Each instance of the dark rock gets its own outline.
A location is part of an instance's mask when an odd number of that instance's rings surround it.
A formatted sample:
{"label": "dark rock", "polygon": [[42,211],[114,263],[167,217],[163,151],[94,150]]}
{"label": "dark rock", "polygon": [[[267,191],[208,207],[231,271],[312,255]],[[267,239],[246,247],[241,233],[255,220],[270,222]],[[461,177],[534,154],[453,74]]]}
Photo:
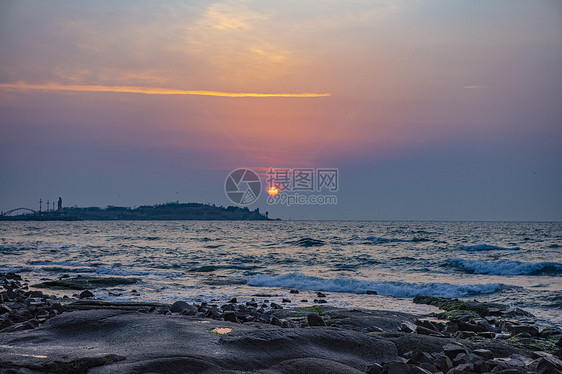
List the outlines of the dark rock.
{"label": "dark rock", "polygon": [[231,298],[231,300],[230,298],[229,303],[234,304],[238,303],[237,302],[237,298],[235,297]]}
{"label": "dark rock", "polygon": [[553,371],[557,370],[562,371],[562,361],[559,359],[551,355],[545,355],[537,360],[537,371],[545,373],[555,372]]}
{"label": "dark rock", "polygon": [[376,291],[368,290],[367,289],[366,294],[371,295],[378,295],[378,293]]}
{"label": "dark rock", "polygon": [[291,300],[284,298],[282,300],[283,303],[291,303]]}
{"label": "dark rock", "polygon": [[367,333],[374,332],[381,332],[385,331],[381,328],[377,326],[369,326],[363,331]]}
{"label": "dark rock", "polygon": [[499,332],[499,329],[498,329],[490,324],[488,321],[484,320],[480,320],[476,322],[477,325],[481,327],[486,331],[491,332]]}
{"label": "dark rock", "polygon": [[9,305],[5,304],[0,304],[0,314],[9,313],[13,313],[13,310]]}
{"label": "dark rock", "polygon": [[489,350],[485,349],[476,349],[471,352],[485,359],[490,359],[493,357],[493,353]]}
{"label": "dark rock", "polygon": [[467,351],[465,347],[460,345],[454,344],[446,344],[443,348],[443,350],[446,356],[453,360],[458,354],[463,353],[467,353]]}
{"label": "dark rock", "polygon": [[176,301],[170,306],[169,311],[175,313],[179,313],[183,311],[184,309],[189,308],[189,304],[187,302],[183,301]]}
{"label": "dark rock", "polygon": [[432,371],[425,369],[420,366],[413,366],[408,372],[408,374],[432,374]]}
{"label": "dark rock", "polygon": [[238,322],[236,315],[236,313],[232,311],[226,311],[223,313],[223,317],[225,321],[234,322]]}
{"label": "dark rock", "polygon": [[439,363],[439,367],[441,371],[445,373],[449,371],[449,370],[453,368],[453,364],[451,360],[448,356],[444,355],[442,356],[441,357]]}
{"label": "dark rock", "polygon": [[290,290],[290,293],[293,294],[297,294],[300,292],[298,290],[294,289]]}
{"label": "dark rock", "polygon": [[323,299],[314,299],[314,303],[324,304],[328,302],[327,301]]}
{"label": "dark rock", "polygon": [[486,360],[482,359],[480,360],[475,360],[473,363],[474,371],[478,373],[485,373],[490,371],[489,365],[487,364]]}
{"label": "dark rock", "polygon": [[307,299],[303,299],[299,301],[305,303],[309,301]]}
{"label": "dark rock", "polygon": [[310,357],[306,358],[297,358],[284,361],[277,365],[273,366],[271,372],[283,374],[301,373],[312,374],[322,374],[326,373],[335,374],[363,374],[363,372],[344,364],[334,361],[321,358],[313,358]]}
{"label": "dark rock", "polygon": [[476,333],[471,331],[457,331],[459,332],[455,333],[455,336],[461,339],[466,339],[471,338],[476,336]]}
{"label": "dark rock", "polygon": [[509,369],[505,369],[498,372],[500,374],[528,374],[528,371],[523,368],[507,368]]}
{"label": "dark rock", "polygon": [[426,352],[424,352],[418,349],[413,350],[415,351],[411,351],[404,354],[403,357],[412,360],[414,364],[429,363],[433,363],[433,358],[431,354]]}
{"label": "dark rock", "polygon": [[449,333],[454,333],[458,331],[459,331],[459,325],[458,325],[454,322],[448,322],[445,328],[444,332]]}
{"label": "dark rock", "polygon": [[562,335],[562,331],[560,328],[554,327],[546,327],[541,330],[539,334],[541,338],[548,338],[552,336],[561,335]]}
{"label": "dark rock", "polygon": [[390,374],[408,374],[410,370],[410,366],[408,364],[401,362],[393,362],[388,365],[387,373]]}
{"label": "dark rock", "polygon": [[92,291],[86,290],[82,292],[81,292],[79,296],[80,299],[89,298],[95,297],[93,296],[95,295],[91,292]]}
{"label": "dark rock", "polygon": [[224,311],[234,311],[235,309],[234,305],[232,304],[224,304],[226,305],[222,305],[221,308]]}
{"label": "dark rock", "polygon": [[412,333],[413,332],[416,330],[416,326],[412,323],[407,321],[400,324],[400,331],[408,333]]}
{"label": "dark rock", "polygon": [[491,307],[489,308],[488,309],[488,315],[496,316],[501,315],[502,311],[498,308]]}
{"label": "dark rock", "polygon": [[523,333],[527,333],[531,335],[532,337],[536,337],[539,336],[539,332],[537,327],[529,325],[509,325],[505,326],[506,330],[514,335],[517,335]]}
{"label": "dark rock", "polygon": [[422,363],[419,366],[424,369],[431,373],[435,373],[439,371],[439,369],[434,365],[430,363],[424,363],[426,362]]}
{"label": "dark rock", "polygon": [[278,326],[283,327],[283,322],[276,316],[272,316],[270,324]]}
{"label": "dark rock", "polygon": [[448,372],[448,374],[452,372],[451,371],[456,374],[459,373],[472,373],[474,369],[473,365],[470,363],[464,363],[466,364],[461,364],[457,366],[456,366]]}
{"label": "dark rock", "polygon": [[383,368],[380,364],[376,363],[371,365],[370,365],[366,372],[368,374],[381,374],[383,370]]}
{"label": "dark rock", "polygon": [[416,329],[416,333],[424,335],[432,335],[437,334],[441,335],[441,334],[434,330],[421,326],[417,326]]}
{"label": "dark rock", "polygon": [[326,326],[326,324],[323,318],[317,314],[315,313],[309,313],[307,316],[307,321],[309,326]]}
{"label": "dark rock", "polygon": [[270,303],[272,309],[282,309],[284,308],[280,305],[272,302],[271,305]]}
{"label": "dark rock", "polygon": [[317,297],[320,298],[324,298],[327,296],[321,292],[317,292]]}
{"label": "dark rock", "polygon": [[478,337],[479,336],[482,337],[489,339],[493,339],[495,337],[495,333],[487,331],[485,332],[480,332],[476,333]]}
{"label": "dark rock", "polygon": [[439,331],[438,330],[434,324],[430,321],[426,319],[419,319],[415,321],[416,325],[423,327],[430,330],[437,331]]}
{"label": "dark rock", "polygon": [[459,366],[457,365],[464,364],[472,362],[471,361],[467,353],[460,353],[452,360],[454,366]]}
{"label": "dark rock", "polygon": [[488,330],[484,327],[475,323],[465,322],[461,320],[457,322],[457,324],[460,330],[464,331],[479,332],[487,332]]}

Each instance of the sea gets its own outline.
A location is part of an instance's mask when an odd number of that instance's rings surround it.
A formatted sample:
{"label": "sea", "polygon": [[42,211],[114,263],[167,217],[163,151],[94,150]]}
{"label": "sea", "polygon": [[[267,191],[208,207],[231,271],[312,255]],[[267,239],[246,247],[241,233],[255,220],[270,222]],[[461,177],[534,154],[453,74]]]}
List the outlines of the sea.
{"label": "sea", "polygon": [[[436,311],[432,306],[413,304],[412,299],[417,295],[425,295],[498,302],[525,309],[537,316],[538,320],[562,326],[562,222],[506,222],[312,221],[93,221],[53,222],[0,222],[0,273],[17,272],[32,284],[65,276],[118,276],[139,278],[136,284],[93,290],[95,297],[104,300],[172,303],[177,300],[192,302],[226,302],[234,296],[241,300],[267,300],[291,308],[314,305],[320,291],[325,294],[326,305],[419,313]],[[48,291],[62,295],[72,295],[77,291]]]}

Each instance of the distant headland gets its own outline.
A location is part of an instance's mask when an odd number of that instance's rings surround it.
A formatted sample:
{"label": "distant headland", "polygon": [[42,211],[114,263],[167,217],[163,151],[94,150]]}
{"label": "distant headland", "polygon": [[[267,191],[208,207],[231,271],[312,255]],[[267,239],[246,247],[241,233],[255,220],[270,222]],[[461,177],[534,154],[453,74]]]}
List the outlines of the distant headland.
{"label": "distant headland", "polygon": [[227,207],[198,203],[181,203],[177,202],[153,205],[145,205],[134,208],[115,206],[109,206],[105,208],[95,207],[63,207],[61,198],[59,198],[57,210],[53,205],[52,209],[36,211],[28,208],[19,208],[0,213],[0,221],[68,221],[91,220],[269,220],[268,212],[262,214],[258,208],[250,210],[246,207],[231,206]]}

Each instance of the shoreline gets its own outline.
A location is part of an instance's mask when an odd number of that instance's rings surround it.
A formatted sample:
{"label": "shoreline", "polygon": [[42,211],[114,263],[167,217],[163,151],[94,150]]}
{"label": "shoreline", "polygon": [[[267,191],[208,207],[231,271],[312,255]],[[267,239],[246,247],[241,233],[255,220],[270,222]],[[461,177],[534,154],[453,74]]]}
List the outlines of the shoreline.
{"label": "shoreline", "polygon": [[[270,301],[266,296],[240,300],[234,297],[228,303],[214,304],[209,301],[196,304],[179,301],[172,304],[132,302],[111,302],[92,299],[91,291],[83,290],[79,299],[61,298],[30,290],[18,274],[3,274],[0,279],[2,286],[0,344],[1,359],[0,367],[7,372],[101,373],[118,372],[231,372],[252,370],[263,373],[320,372],[345,373],[365,372],[370,373],[418,373],[507,372],[562,372],[562,330],[552,327],[539,329],[535,325],[533,316],[522,310],[511,310],[502,305],[441,298],[421,298],[416,301],[439,306],[443,311],[429,315],[416,315],[408,313],[331,307],[322,302],[313,306],[288,308]],[[115,277],[94,277],[80,282],[116,283],[119,279]]]}

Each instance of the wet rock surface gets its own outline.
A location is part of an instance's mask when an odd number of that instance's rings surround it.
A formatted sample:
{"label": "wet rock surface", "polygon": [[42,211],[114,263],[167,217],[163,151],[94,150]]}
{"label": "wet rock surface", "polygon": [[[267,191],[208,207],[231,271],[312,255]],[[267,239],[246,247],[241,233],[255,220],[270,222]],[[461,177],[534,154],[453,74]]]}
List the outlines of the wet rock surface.
{"label": "wet rock surface", "polygon": [[[93,373],[138,372],[175,373],[193,372],[230,373],[249,371],[260,373],[400,373],[413,374],[436,373],[562,373],[560,354],[562,331],[555,327],[539,328],[527,312],[499,305],[437,298],[418,298],[416,302],[435,303],[446,308],[444,312],[422,317],[398,312],[335,308],[325,304],[290,308],[278,298],[273,301],[271,295],[257,295],[253,298],[231,297],[228,303],[178,301],[170,305],[155,303],[109,302],[94,299],[88,294],[82,294],[80,299],[61,300],[38,291],[29,291],[18,274],[4,274],[0,279],[2,283],[0,310],[2,329],[0,335],[0,372]],[[321,294],[316,296],[329,300],[329,295]]]}

